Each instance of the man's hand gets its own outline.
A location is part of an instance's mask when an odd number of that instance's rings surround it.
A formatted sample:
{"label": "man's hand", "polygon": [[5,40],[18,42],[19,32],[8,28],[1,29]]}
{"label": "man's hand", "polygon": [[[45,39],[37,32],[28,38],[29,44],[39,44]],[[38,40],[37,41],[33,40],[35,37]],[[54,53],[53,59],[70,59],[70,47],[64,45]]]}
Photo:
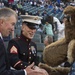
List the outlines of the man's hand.
{"label": "man's hand", "polygon": [[48,75],[47,71],[36,66],[35,65],[34,70],[35,70],[42,73],[42,75]]}
{"label": "man's hand", "polygon": [[40,68],[36,66],[34,68],[34,63],[33,63],[26,68],[27,75],[48,75],[48,74],[45,70]]}

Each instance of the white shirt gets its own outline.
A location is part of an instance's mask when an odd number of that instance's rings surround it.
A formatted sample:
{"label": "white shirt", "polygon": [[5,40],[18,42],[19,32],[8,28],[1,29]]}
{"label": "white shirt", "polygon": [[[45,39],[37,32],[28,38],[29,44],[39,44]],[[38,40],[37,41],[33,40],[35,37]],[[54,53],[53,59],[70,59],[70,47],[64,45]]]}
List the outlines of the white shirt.
{"label": "white shirt", "polygon": [[61,23],[58,18],[54,17],[53,16],[53,21],[54,23],[57,22],[57,27],[59,31],[59,28],[61,24]]}
{"label": "white shirt", "polygon": [[1,39],[3,39],[1,32],[0,35]]}
{"label": "white shirt", "polygon": [[26,69],[25,71],[24,69],[25,75],[27,75]]}
{"label": "white shirt", "polygon": [[60,25],[58,29],[59,29],[58,32],[58,40],[65,37],[65,26],[63,22],[62,25]]}

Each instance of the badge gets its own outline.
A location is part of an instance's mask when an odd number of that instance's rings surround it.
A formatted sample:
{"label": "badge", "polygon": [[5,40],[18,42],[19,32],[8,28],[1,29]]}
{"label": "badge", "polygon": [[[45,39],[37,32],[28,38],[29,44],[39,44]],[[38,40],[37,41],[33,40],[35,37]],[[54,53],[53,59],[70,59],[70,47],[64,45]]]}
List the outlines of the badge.
{"label": "badge", "polygon": [[36,52],[36,50],[34,46],[31,46],[31,50],[34,55]]}

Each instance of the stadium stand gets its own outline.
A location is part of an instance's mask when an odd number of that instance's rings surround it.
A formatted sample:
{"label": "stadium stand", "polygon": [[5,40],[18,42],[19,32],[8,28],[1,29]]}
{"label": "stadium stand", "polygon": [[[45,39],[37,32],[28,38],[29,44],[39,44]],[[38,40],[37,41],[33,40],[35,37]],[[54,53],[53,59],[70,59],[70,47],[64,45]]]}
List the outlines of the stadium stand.
{"label": "stadium stand", "polygon": [[37,56],[39,57],[39,61],[41,61],[41,56],[43,51],[45,47],[44,43],[36,43],[37,49]]}
{"label": "stadium stand", "polygon": [[33,39],[31,40],[36,43],[41,43],[41,35],[39,34],[35,34]]}

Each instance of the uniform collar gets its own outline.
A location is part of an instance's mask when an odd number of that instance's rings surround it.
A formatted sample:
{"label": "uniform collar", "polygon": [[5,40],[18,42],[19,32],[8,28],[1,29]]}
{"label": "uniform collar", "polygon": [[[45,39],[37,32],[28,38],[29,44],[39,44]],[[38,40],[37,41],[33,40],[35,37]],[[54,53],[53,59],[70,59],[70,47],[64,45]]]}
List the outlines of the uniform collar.
{"label": "uniform collar", "polygon": [[26,37],[22,34],[21,33],[20,38],[21,38],[27,42],[31,43],[29,42],[32,40]]}

